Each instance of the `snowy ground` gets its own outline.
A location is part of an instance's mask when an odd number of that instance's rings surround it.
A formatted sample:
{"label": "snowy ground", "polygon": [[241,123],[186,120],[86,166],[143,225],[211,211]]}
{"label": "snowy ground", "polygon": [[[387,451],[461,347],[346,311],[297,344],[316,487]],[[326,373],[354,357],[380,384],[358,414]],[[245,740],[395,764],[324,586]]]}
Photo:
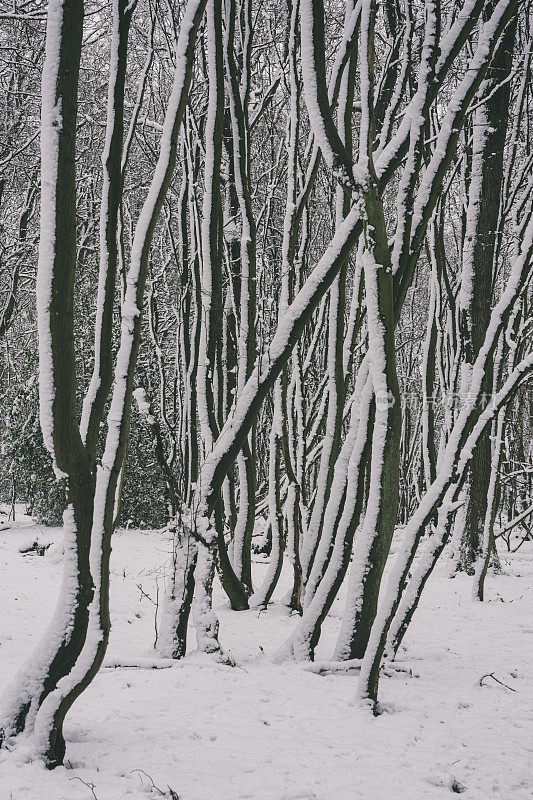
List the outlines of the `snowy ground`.
{"label": "snowy ground", "polygon": [[[409,633],[400,665],[407,670],[381,679],[381,698],[388,712],[375,719],[354,704],[355,674],[319,676],[296,664],[276,666],[268,660],[297,621],[276,604],[264,613],[231,611],[217,594],[222,643],[237,660],[237,668],[219,665],[196,653],[167,669],[148,669],[142,659],[154,660],[154,605],[138,587],[155,601],[157,584],[162,588],[168,545],[159,532],[120,531],[115,535],[112,568],[112,632],[108,664],[71,710],[66,726],[67,751],[66,766],[49,773],[38,763],[22,763],[15,753],[0,753],[0,800],[118,800],[170,796],[169,786],[181,800],[437,800],[461,791],[466,800],[524,800],[533,796],[533,547],[527,544],[511,558],[504,557],[505,574],[488,578],[488,601],[482,605],[471,602],[471,580],[464,576],[448,579],[444,563],[427,588]],[[36,644],[52,612],[61,576],[60,531],[33,527],[28,519],[0,530],[0,689]],[[330,657],[343,604],[341,597],[334,607],[318,657]],[[20,554],[21,545],[35,537],[56,543],[42,556]],[[491,672],[514,692],[489,679],[480,687],[480,677]],[[144,663],[144,669],[110,665]],[[258,565],[255,570],[259,581],[264,567]]]}

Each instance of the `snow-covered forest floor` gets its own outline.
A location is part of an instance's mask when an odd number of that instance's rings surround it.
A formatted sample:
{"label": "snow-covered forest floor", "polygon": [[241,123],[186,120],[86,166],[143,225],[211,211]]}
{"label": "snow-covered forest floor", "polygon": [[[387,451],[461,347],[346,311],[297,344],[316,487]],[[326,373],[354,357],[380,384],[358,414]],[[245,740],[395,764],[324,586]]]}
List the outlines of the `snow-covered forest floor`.
{"label": "snow-covered forest floor", "polygon": [[[270,658],[288,635],[292,622],[277,601],[258,617],[258,611],[232,612],[216,589],[221,641],[237,662],[234,668],[212,662],[207,655],[191,652],[183,662],[163,662],[154,654],[154,616],[158,585],[161,597],[170,543],[157,531],[119,530],[114,537],[112,564],[112,634],[105,667],[69,713],[65,730],[67,745],[65,766],[49,772],[39,763],[26,763],[23,745],[14,754],[0,753],[0,800],[118,800],[165,796],[189,800],[439,800],[459,791],[468,800],[524,800],[533,796],[533,543],[526,544],[513,556],[502,552],[503,574],[488,576],[487,603],[471,601],[471,579],[461,574],[450,580],[445,557],[428,585],[407,636],[397,669],[382,680],[383,714],[376,718],[353,704],[356,674],[318,674],[302,664],[274,665]],[[15,526],[6,522],[0,531],[0,561],[5,581],[0,588],[0,690],[37,643],[53,611],[61,576],[61,531],[38,526],[21,516]],[[340,594],[327,621],[317,657],[330,659],[344,603]],[[19,552],[36,538],[43,543],[52,543],[43,556]],[[280,601],[289,583],[280,584],[274,600]],[[256,563],[253,575],[260,581],[263,567]],[[480,678],[490,672],[508,688],[488,676],[480,687]]]}

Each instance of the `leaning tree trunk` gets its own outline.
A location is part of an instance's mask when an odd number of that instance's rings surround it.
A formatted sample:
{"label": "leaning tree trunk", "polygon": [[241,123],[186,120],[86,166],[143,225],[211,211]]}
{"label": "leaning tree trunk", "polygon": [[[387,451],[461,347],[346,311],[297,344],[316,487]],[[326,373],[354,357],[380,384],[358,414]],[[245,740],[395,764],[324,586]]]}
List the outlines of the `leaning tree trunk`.
{"label": "leaning tree trunk", "polygon": [[[136,228],[122,318],[122,326],[106,445],[96,479],[89,468],[86,484],[71,479],[82,452],[90,465],[76,422],[72,324],[72,301],[75,255],[74,135],[76,112],[78,47],[65,77],[62,71],[65,55],[73,56],[64,42],[73,42],[73,31],[81,35],[82,8],[78,5],[53,3],[49,11],[48,64],[43,83],[43,145],[58,159],[43,158],[43,236],[40,259],[40,302],[41,398],[43,434],[47,445],[55,457],[57,469],[65,474],[71,500],[68,531],[70,536],[84,534],[83,542],[67,540],[66,557],[71,570],[67,583],[72,639],[78,643],[78,656],[51,689],[37,711],[34,726],[34,741],[50,767],[62,763],[65,751],[63,724],[66,714],[74,701],[92,681],[103,660],[109,635],[109,559],[113,526],[116,489],[126,449],[134,374],[140,338],[141,316],[151,240],[175,164],[177,140],[190,85],[196,35],[204,9],[203,0],[189,0],[178,42],[176,76],[163,129],[161,151],[154,178]],[[94,597],[89,608],[91,636],[87,636],[87,619],[78,622],[74,613],[79,605],[77,588],[81,579],[94,582]],[[119,47],[118,20],[115,13],[113,48]],[[77,569],[72,561],[80,554],[84,557]],[[63,202],[68,206],[67,217],[61,215]],[[109,266],[106,262],[99,265],[106,274]],[[63,117],[62,124],[57,125],[59,109]],[[55,236],[60,222],[61,236]],[[65,439],[69,449],[63,452]],[[130,13],[134,6],[124,6]],[[58,90],[61,104],[57,106]],[[90,542],[90,571],[88,566]]]}
{"label": "leaning tree trunk", "polygon": [[[507,402],[525,376],[533,370],[533,354],[522,360],[512,372],[490,405],[481,412],[479,402],[482,395],[483,377],[488,364],[493,358],[498,337],[507,324],[514,305],[531,276],[531,257],[533,253],[533,220],[529,220],[521,253],[515,261],[504,292],[492,312],[484,343],[475,362],[469,389],[469,401],[463,406],[451,431],[436,479],[424,495],[404,530],[402,544],[392,569],[385,595],[374,623],[363,661],[357,692],[358,699],[368,701],[376,708],[380,666],[385,649],[390,628],[400,603],[417,547],[425,527],[446,496],[449,501],[444,510],[446,514],[453,510],[453,500],[460,490],[475,446],[484,430],[503,404]],[[433,549],[433,557],[429,558],[425,570],[418,575],[419,587],[424,585],[426,572],[431,571],[439,554],[438,537],[431,537],[427,547]],[[498,18],[495,26],[496,32],[512,6],[502,1],[503,12]],[[446,534],[446,524],[440,526],[441,536]],[[416,603],[422,588],[413,593]]]}
{"label": "leaning tree trunk", "polygon": [[76,379],[73,324],[74,280],[76,264],[76,205],[75,160],[78,81],[84,12],[82,0],[52,0],[48,8],[46,50],[42,79],[41,166],[41,231],[37,280],[39,349],[39,377],[41,424],[45,444],[52,457],[57,477],[64,482],[67,492],[68,508],[64,516],[64,571],[59,600],[54,616],[41,644],[4,694],[0,714],[1,740],[25,730],[31,733],[37,712],[48,695],[73,666],[82,648],[88,624],[88,609],[93,593],[93,584],[89,566],[89,553],[94,487],[94,476],[76,424]]}

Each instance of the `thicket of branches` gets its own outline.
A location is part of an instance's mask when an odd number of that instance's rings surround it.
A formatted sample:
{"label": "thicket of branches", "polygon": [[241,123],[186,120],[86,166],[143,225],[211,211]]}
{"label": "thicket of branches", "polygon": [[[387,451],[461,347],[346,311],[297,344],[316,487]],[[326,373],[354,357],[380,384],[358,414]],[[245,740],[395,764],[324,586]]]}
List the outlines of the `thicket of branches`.
{"label": "thicket of branches", "polygon": [[[530,7],[520,0],[398,0],[353,2],[229,0],[115,0],[110,7],[79,0],[50,0],[47,13],[39,3],[4,5],[0,14],[0,78],[3,112],[0,122],[0,222],[2,494],[51,521],[64,511],[65,574],[58,608],[41,646],[3,697],[0,720],[3,743],[26,733],[53,767],[64,757],[63,719],[101,666],[109,635],[109,555],[113,529],[121,520],[167,527],[174,539],[160,651],[177,659],[185,655],[191,606],[199,648],[224,661],[211,589],[216,572],[235,611],[269,604],[286,561],[294,579],[285,601],[302,619],[276,658],[312,659],[328,611],[346,578],[347,606],[333,659],[360,666],[357,695],[377,710],[381,662],[394,657],[437,560],[447,545],[452,567],[473,574],[474,594],[482,600],[487,569],[497,563],[496,536],[513,548],[531,536],[533,388],[532,314],[533,181]],[[253,552],[270,561],[263,584],[254,576]]]}

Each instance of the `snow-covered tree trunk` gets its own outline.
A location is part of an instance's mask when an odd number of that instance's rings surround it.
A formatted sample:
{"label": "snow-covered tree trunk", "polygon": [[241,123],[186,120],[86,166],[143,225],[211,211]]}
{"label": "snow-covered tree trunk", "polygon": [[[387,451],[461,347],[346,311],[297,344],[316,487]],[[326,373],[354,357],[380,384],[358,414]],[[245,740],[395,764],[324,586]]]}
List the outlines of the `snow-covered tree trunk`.
{"label": "snow-covered tree trunk", "polygon": [[[76,418],[75,367],[73,344],[73,294],[76,259],[75,192],[75,140],[78,70],[80,54],[83,7],[77,3],[51,3],[47,25],[47,64],[43,76],[43,127],[42,236],[40,248],[39,311],[41,414],[44,439],[54,459],[59,476],[65,476],[71,503],[65,519],[65,580],[53,626],[57,633],[47,637],[45,658],[41,649],[32,664],[33,685],[22,675],[29,697],[22,705],[33,705],[33,742],[51,767],[62,762],[66,748],[62,732],[64,717],[74,701],[92,681],[103,660],[109,636],[109,560],[114,519],[116,489],[126,449],[134,374],[140,338],[141,314],[152,237],[175,164],[177,144],[191,80],[196,35],[204,9],[203,0],[189,0],[177,45],[175,80],[164,125],[159,158],[148,195],[137,224],[123,306],[121,335],[104,453],[95,478],[89,453],[83,444]],[[120,62],[119,48],[126,45],[120,34],[120,16],[128,8],[115,2],[108,125],[114,126],[115,83]],[[100,260],[101,287],[109,287],[109,253]],[[105,242],[114,242],[107,228],[108,205],[102,226]],[[18,731],[12,722],[7,734]],[[56,622],[62,618],[63,634]],[[112,137],[108,128],[108,143]]]}
{"label": "snow-covered tree trunk", "polygon": [[[529,220],[521,251],[514,264],[502,297],[493,309],[484,342],[473,367],[467,402],[463,405],[450,434],[436,479],[423,496],[417,509],[404,529],[402,545],[391,573],[386,592],[374,623],[362,666],[357,692],[359,699],[369,699],[374,706],[377,701],[380,664],[386,645],[388,633],[402,597],[409,571],[425,526],[446,496],[448,501],[445,505],[444,515],[451,513],[464,480],[473,450],[485,428],[516,389],[517,385],[533,368],[533,355],[526,356],[512,372],[490,405],[481,411],[480,400],[486,367],[493,357],[499,333],[505,328],[513,308],[531,275],[533,248],[533,220]],[[428,546],[433,552],[425,568],[418,574],[419,587],[424,585],[426,572],[431,572],[439,552],[437,536],[430,538]],[[446,534],[447,524],[440,524],[441,536]],[[412,592],[414,599],[420,594],[418,589]]]}
{"label": "snow-covered tree trunk", "polygon": [[[482,343],[490,316],[490,303],[496,266],[494,260],[498,251],[500,209],[504,172],[504,151],[506,142],[511,92],[511,85],[508,79],[512,68],[517,19],[516,14],[503,34],[479,93],[480,97],[488,96],[476,109],[473,122],[472,155],[460,296],[460,328],[465,361],[462,367],[467,380]],[[471,572],[482,548],[484,520],[486,516],[491,467],[490,431],[488,429],[481,438],[474,453],[467,483],[465,521],[461,545],[461,566],[465,571]],[[492,372],[489,364],[485,378],[484,392],[488,395],[492,392]],[[488,19],[496,4],[491,0],[484,9],[484,19]]]}
{"label": "snow-covered tree trunk", "polygon": [[[236,392],[240,392],[249,376],[255,360],[256,279],[256,228],[251,199],[249,106],[252,33],[251,0],[247,0],[244,7],[240,37],[245,46],[242,55],[242,73],[240,81],[235,55],[236,45],[235,33],[237,12],[235,0],[227,0],[226,9],[225,53],[232,137],[233,172],[239,212],[241,216],[241,234],[237,265],[232,264],[232,270],[237,267],[240,291],[238,300],[237,383]],[[234,533],[232,565],[238,578],[244,585],[248,593],[252,594],[251,555],[251,546],[255,514],[255,465],[253,455],[253,446],[247,438],[237,459],[239,482],[239,506]]]}
{"label": "snow-covered tree trunk", "polygon": [[[88,624],[88,610],[93,594],[93,581],[89,566],[89,555],[94,489],[94,475],[88,455],[83,446],[76,420],[76,378],[73,323],[74,281],[76,265],[76,204],[75,159],[78,81],[83,23],[83,3],[78,0],[53,0],[48,7],[46,49],[42,80],[41,158],[41,229],[37,283],[39,340],[39,379],[41,424],[45,444],[52,457],[57,478],[64,481],[69,505],[64,515],[64,567],[61,591],[54,616],[36,652],[18,674],[2,698],[0,724],[2,742],[23,731],[32,733],[36,715],[43,702],[57,684],[72,668],[83,646]],[[58,756],[62,757],[60,742]]]}
{"label": "snow-covered tree trunk", "polygon": [[[344,318],[346,295],[346,280],[347,264],[341,270],[329,293],[328,335],[327,342],[327,413],[316,485],[316,495],[302,551],[302,564],[304,588],[310,575],[322,532],[326,502],[331,489],[334,466],[340,450],[346,382],[344,358]],[[353,48],[341,80],[337,113],[338,117],[337,125],[342,143],[351,156],[352,150],[352,118],[354,99],[354,86],[357,57],[357,51]],[[349,202],[341,186],[336,186],[336,223],[339,224],[349,211]],[[356,12],[352,2],[346,2],[345,25],[357,13],[357,32],[360,14],[360,3]],[[310,602],[311,596],[303,604]],[[348,346],[351,352],[351,341]]]}
{"label": "snow-covered tree trunk", "polygon": [[157,644],[158,652],[164,657],[179,659],[185,657],[187,644],[187,628],[194,590],[194,576],[198,552],[197,544],[189,529],[183,523],[181,519],[173,520],[167,529],[172,534],[172,555],[168,580],[163,601],[160,628],[160,633]]}
{"label": "snow-covered tree trunk", "polygon": [[[198,375],[198,410],[204,455],[207,459],[217,438],[220,426],[220,380],[220,338],[222,316],[221,221],[222,206],[221,202],[220,183],[224,114],[224,86],[222,22],[222,0],[209,0],[207,7],[208,72],[209,88],[206,128],[205,181],[202,214],[202,266],[201,271],[202,315]],[[234,580],[234,575],[225,544],[220,494],[216,499],[207,519],[202,521],[198,555],[194,615],[199,649],[209,652],[219,652],[218,625],[212,606],[212,586],[217,555],[221,563],[222,581],[235,606],[247,607],[246,593],[240,582]],[[235,589],[237,596],[232,598]]]}
{"label": "snow-covered tree trunk", "polygon": [[375,8],[363,6],[361,25],[362,44],[361,63],[362,107],[359,165],[368,171],[369,190],[364,191],[365,227],[365,249],[363,253],[368,331],[368,351],[375,406],[368,498],[363,527],[357,539],[351,568],[356,587],[351,578],[350,586],[357,594],[350,597],[351,608],[355,614],[353,621],[353,638],[350,644],[351,657],[361,658],[364,653],[376,611],[381,577],[388,554],[397,517],[399,493],[399,463],[401,424],[401,408],[397,375],[394,332],[395,327],[392,266],[387,238],[383,205],[376,188],[372,156],[373,74],[373,45]]}

